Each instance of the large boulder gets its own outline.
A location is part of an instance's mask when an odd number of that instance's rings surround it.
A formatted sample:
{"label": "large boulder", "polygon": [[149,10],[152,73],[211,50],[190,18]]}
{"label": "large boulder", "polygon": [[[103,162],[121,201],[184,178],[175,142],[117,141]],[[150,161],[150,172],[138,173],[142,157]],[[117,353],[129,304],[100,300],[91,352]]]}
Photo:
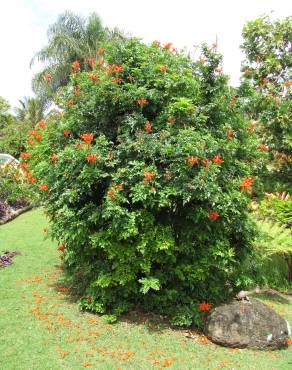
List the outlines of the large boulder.
{"label": "large boulder", "polygon": [[287,340],[291,332],[288,322],[262,302],[252,299],[249,301],[237,301],[217,307],[211,312],[206,321],[205,333],[211,341],[224,346],[235,348],[274,349],[278,349],[287,347]]}

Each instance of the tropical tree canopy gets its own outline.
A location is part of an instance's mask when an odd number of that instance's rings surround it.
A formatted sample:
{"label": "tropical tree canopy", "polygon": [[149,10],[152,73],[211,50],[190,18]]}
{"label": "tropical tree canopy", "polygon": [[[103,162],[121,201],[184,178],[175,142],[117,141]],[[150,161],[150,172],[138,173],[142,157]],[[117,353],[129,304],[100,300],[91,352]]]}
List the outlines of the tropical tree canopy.
{"label": "tropical tree canopy", "polygon": [[71,65],[73,61],[78,60],[81,64],[81,69],[86,70],[91,68],[90,61],[90,57],[96,56],[102,44],[110,40],[115,41],[121,41],[125,38],[120,31],[116,29],[112,31],[103,27],[100,19],[98,15],[94,13],[86,19],[69,11],[66,11],[58,17],[57,21],[48,28],[48,44],[35,54],[31,62],[31,65],[38,61],[44,63],[45,67],[38,73],[34,77],[32,83],[34,92],[41,98],[46,101],[51,100],[53,95],[60,86],[64,86],[68,83],[71,70]]}

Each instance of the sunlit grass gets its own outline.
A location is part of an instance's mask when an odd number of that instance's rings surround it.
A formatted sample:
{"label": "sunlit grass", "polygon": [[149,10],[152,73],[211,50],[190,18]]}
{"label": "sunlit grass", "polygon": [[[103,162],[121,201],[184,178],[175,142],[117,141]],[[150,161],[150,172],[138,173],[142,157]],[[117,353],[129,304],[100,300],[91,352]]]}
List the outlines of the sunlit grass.
{"label": "sunlit grass", "polygon": [[[212,344],[203,337],[195,334],[195,339],[186,338],[183,331],[175,331],[162,324],[156,325],[148,316],[130,315],[120,320],[117,324],[109,325],[96,315],[80,312],[77,304],[70,302],[66,289],[61,286],[62,272],[57,266],[61,263],[56,243],[44,239],[43,229],[48,223],[40,210],[34,210],[21,216],[12,222],[0,227],[0,253],[6,250],[19,251],[22,255],[14,258],[14,265],[0,270],[0,370],[14,370],[81,369],[86,367],[99,370],[108,369],[160,369],[165,368],[184,369],[292,369],[292,349],[269,352],[225,349]],[[292,323],[292,306],[269,301],[267,303]]]}

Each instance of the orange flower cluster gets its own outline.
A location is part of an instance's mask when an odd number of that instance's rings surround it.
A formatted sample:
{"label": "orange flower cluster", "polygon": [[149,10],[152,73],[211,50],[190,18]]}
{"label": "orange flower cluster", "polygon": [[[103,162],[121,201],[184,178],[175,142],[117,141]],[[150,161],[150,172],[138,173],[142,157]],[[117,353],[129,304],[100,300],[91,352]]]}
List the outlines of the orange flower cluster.
{"label": "orange flower cluster", "polygon": [[39,129],[44,129],[46,126],[46,121],[44,119],[40,120],[37,124],[37,127],[41,128]]}
{"label": "orange flower cluster", "polygon": [[156,177],[156,174],[152,172],[150,172],[146,170],[144,172],[144,180],[145,182],[149,182],[150,181]]}
{"label": "orange flower cluster", "polygon": [[43,80],[46,82],[51,82],[52,81],[52,77],[51,74],[48,73],[43,76]]}
{"label": "orange flower cluster", "polygon": [[19,163],[18,167],[21,168],[26,169],[24,170],[28,169],[29,166],[27,162],[22,162],[24,163]]}
{"label": "orange flower cluster", "polygon": [[205,64],[206,60],[204,56],[200,56],[199,60],[200,64],[203,64],[201,65]]}
{"label": "orange flower cluster", "polygon": [[34,141],[30,138],[27,138],[26,141],[27,141],[29,145],[33,146],[34,145]]}
{"label": "orange flower cluster", "polygon": [[122,79],[120,77],[116,77],[112,79],[112,83],[118,83],[122,82]]}
{"label": "orange flower cluster", "polygon": [[233,139],[234,133],[232,129],[228,128],[226,129],[227,133],[228,139],[231,140]]}
{"label": "orange flower cluster", "polygon": [[152,131],[152,129],[150,121],[147,120],[145,125],[145,129],[147,133],[151,133]]}
{"label": "orange flower cluster", "polygon": [[68,136],[72,133],[71,132],[70,130],[64,130],[63,133],[63,135],[67,137]]}
{"label": "orange flower cluster", "polygon": [[84,142],[88,145],[90,145],[93,140],[94,136],[94,134],[92,133],[85,133],[81,135],[80,136]]}
{"label": "orange flower cluster", "polygon": [[258,148],[260,151],[268,151],[269,149],[268,145],[266,144],[260,144]]}
{"label": "orange flower cluster", "polygon": [[168,50],[172,49],[173,45],[170,41],[169,43],[166,43],[163,47],[163,49]]}
{"label": "orange flower cluster", "polygon": [[208,217],[212,220],[216,220],[221,216],[216,212],[212,212],[214,211],[208,213]]}
{"label": "orange flower cluster", "polygon": [[57,156],[54,152],[50,157],[51,162],[52,161],[56,161],[57,160]]}
{"label": "orange flower cluster", "polygon": [[156,46],[157,46],[157,47],[161,45],[161,42],[160,42],[156,40],[155,40],[151,43]]}
{"label": "orange flower cluster", "polygon": [[144,98],[143,97],[138,99],[137,98],[137,103],[139,106],[143,106],[148,104],[148,101]]}
{"label": "orange flower cluster", "polygon": [[160,72],[165,73],[167,71],[168,67],[167,65],[164,65],[160,66],[159,70],[160,68]]}
{"label": "orange flower cluster", "polygon": [[199,305],[199,310],[202,311],[210,311],[211,307],[211,304],[204,302],[200,304]]}
{"label": "orange flower cluster", "polygon": [[106,71],[110,73],[119,73],[123,71],[123,67],[121,65],[113,64],[114,65],[109,65],[106,67]]}
{"label": "orange flower cluster", "polygon": [[189,156],[188,158],[187,156],[187,161],[190,166],[192,166],[198,163],[199,162],[199,158],[196,156]]}
{"label": "orange flower cluster", "polygon": [[87,155],[86,156],[86,160],[89,161],[87,162],[92,164],[95,163],[97,160],[97,156],[94,154],[89,154]]}
{"label": "orange flower cluster", "polygon": [[98,75],[94,73],[89,73],[88,75],[90,80],[94,81],[95,83],[98,79]]}
{"label": "orange flower cluster", "polygon": [[213,159],[212,159],[215,164],[221,165],[221,164],[225,162],[221,159],[220,153],[219,155],[214,156]]}
{"label": "orange flower cluster", "polygon": [[176,118],[174,117],[170,117],[166,120],[170,123],[175,123],[176,122]]}
{"label": "orange flower cluster", "polygon": [[95,60],[93,56],[91,56],[88,58],[88,62],[91,68],[94,68],[95,64]]}
{"label": "orange flower cluster", "polygon": [[79,150],[85,149],[87,147],[83,144],[77,143],[76,145],[75,143],[75,148]]}
{"label": "orange flower cluster", "polygon": [[29,133],[29,134],[35,138],[35,141],[36,139],[39,143],[41,140],[41,136],[37,130],[35,128],[34,130],[30,130]]}
{"label": "orange flower cluster", "polygon": [[97,55],[99,56],[103,54],[104,54],[105,50],[104,48],[99,48],[97,51]]}
{"label": "orange flower cluster", "polygon": [[43,191],[44,192],[48,190],[48,185],[46,184],[43,184],[39,185],[39,190]]}
{"label": "orange flower cluster", "polygon": [[31,155],[29,153],[25,152],[21,152],[20,155],[20,157],[25,159],[30,158]]}
{"label": "orange flower cluster", "polygon": [[74,93],[78,100],[80,100],[80,90],[81,90],[79,85],[76,85],[74,88]]}
{"label": "orange flower cluster", "polygon": [[107,192],[107,196],[113,200],[116,196],[116,192],[124,189],[124,185],[122,183],[118,185],[116,184]]}
{"label": "orange flower cluster", "polygon": [[204,166],[207,166],[211,164],[213,162],[210,160],[204,159],[201,161]]}
{"label": "orange flower cluster", "polygon": [[221,73],[223,71],[223,67],[221,65],[220,67],[216,67],[214,71],[217,73]]}
{"label": "orange flower cluster", "polygon": [[24,171],[23,176],[27,178],[28,181],[32,184],[34,184],[36,182],[36,178],[34,177],[33,176],[32,172],[25,172]]}
{"label": "orange flower cluster", "polygon": [[235,103],[236,103],[237,99],[236,95],[235,97],[234,95],[229,102],[230,109]]}
{"label": "orange flower cluster", "polygon": [[79,71],[80,69],[80,64],[76,59],[71,65],[73,73],[75,73]]}
{"label": "orange flower cluster", "polygon": [[248,190],[251,195],[252,193],[252,186],[254,182],[254,178],[253,176],[249,178],[245,176],[244,177],[240,185],[241,189],[241,192],[245,192],[245,190]]}
{"label": "orange flower cluster", "polygon": [[65,248],[65,246],[64,245],[60,245],[57,249],[59,251],[64,252]]}
{"label": "orange flower cluster", "polygon": [[249,129],[247,129],[249,134],[251,134],[255,131],[256,125],[256,123],[254,122],[252,122],[250,126],[247,128]]}

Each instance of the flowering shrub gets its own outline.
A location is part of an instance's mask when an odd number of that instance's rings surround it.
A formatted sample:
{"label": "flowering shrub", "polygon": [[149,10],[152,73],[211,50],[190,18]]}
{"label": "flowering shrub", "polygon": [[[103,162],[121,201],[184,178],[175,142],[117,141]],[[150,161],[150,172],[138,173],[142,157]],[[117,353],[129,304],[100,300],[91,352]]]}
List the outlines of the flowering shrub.
{"label": "flowering shrub", "polygon": [[51,234],[64,246],[62,265],[76,281],[83,295],[81,306],[96,312],[118,315],[134,306],[172,316],[174,324],[183,325],[198,322],[202,309],[227,297],[236,281],[238,268],[241,260],[249,250],[254,229],[246,213],[246,206],[257,181],[253,176],[253,162],[258,153],[253,134],[249,130],[250,124],[239,113],[240,103],[235,98],[220,67],[221,58],[214,50],[204,46],[201,58],[197,62],[178,52],[169,44],[161,47],[157,41],[148,47],[133,38],[118,49],[106,51],[95,58],[93,72],[80,72],[77,67],[72,71],[71,83],[58,94],[57,102],[62,110],[59,122],[52,122],[30,134],[27,149],[31,156],[27,160],[36,182],[32,185],[39,192],[51,221]]}

